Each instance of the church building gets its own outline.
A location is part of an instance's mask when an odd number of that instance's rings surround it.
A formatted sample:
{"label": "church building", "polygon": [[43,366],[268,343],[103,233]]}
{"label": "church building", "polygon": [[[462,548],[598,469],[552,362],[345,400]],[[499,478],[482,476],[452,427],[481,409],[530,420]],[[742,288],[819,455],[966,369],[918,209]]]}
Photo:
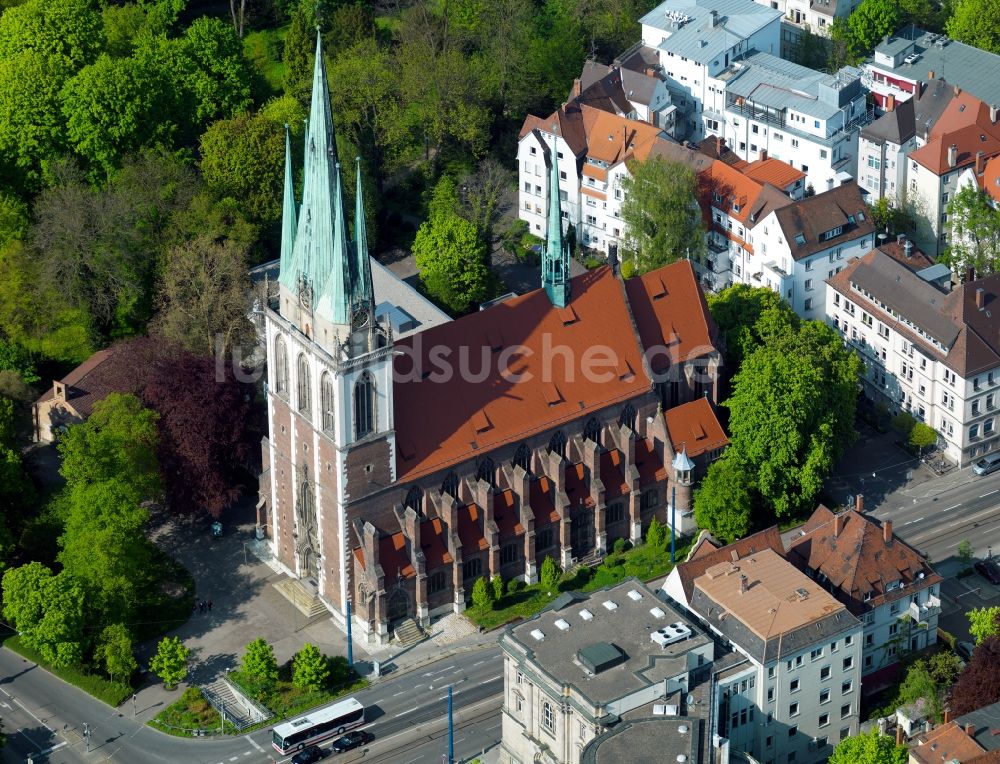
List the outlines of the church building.
{"label": "church building", "polygon": [[[411,619],[425,627],[436,614],[463,611],[477,577],[498,575],[534,583],[547,555],[565,569],[601,558],[619,538],[637,542],[654,516],[666,524],[675,514],[679,531],[692,532],[691,485],[728,443],[714,413],[720,357],[716,331],[690,263],[682,261],[625,281],[609,266],[570,279],[568,243],[564,241],[559,194],[550,194],[541,288],[463,317],[399,336],[376,310],[358,165],[353,235],[349,233],[322,51],[318,39],[300,206],[296,204],[288,140],[278,289],[265,308],[268,437],[264,439],[259,518],[276,562],[344,628],[350,613],[354,634],[377,644],[389,640],[395,627]],[[558,157],[546,156],[549,183],[558,186]]]}

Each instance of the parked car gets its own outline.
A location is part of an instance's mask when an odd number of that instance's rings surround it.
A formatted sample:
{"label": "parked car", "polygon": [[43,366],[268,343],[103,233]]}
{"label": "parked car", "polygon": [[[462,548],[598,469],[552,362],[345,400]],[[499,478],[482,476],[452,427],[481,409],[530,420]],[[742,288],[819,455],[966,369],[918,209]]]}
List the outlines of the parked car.
{"label": "parked car", "polygon": [[331,746],[331,751],[335,753],[342,753],[362,746],[368,742],[371,738],[370,734],[364,731],[351,731],[342,736],[334,741]]}
{"label": "parked car", "polygon": [[994,452],[973,464],[972,470],[975,474],[980,476],[989,474],[1000,468],[1000,452]]}
{"label": "parked car", "polygon": [[958,641],[956,644],[956,652],[958,656],[967,662],[971,659],[975,646],[973,643],[965,641]]}
{"label": "parked car", "polygon": [[311,745],[293,756],[291,760],[291,764],[313,764],[326,757],[327,753],[323,749],[316,745]]}
{"label": "parked car", "polygon": [[985,578],[991,583],[1000,585],[1000,566],[992,559],[978,560],[974,565],[975,571]]}

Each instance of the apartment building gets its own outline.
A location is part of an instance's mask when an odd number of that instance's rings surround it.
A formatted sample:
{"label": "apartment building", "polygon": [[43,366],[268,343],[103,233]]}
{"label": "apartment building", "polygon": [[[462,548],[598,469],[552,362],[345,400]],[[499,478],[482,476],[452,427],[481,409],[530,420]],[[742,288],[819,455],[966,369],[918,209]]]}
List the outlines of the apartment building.
{"label": "apartment building", "polygon": [[677,761],[697,761],[697,750],[709,751],[708,718],[708,679],[716,645],[693,620],[663,601],[639,581],[634,579],[587,595],[568,593],[555,600],[550,608],[530,620],[507,628],[498,640],[504,657],[504,693],[500,760],[506,764],[525,764],[542,761],[552,764],[579,764],[588,748],[603,748],[605,754],[625,747],[633,761],[640,751],[651,758],[669,751]]}
{"label": "apartment building", "polygon": [[841,603],[782,556],[777,528],[723,547],[703,543],[669,575],[663,589],[667,596],[684,598],[687,609],[740,656],[713,681],[715,733],[727,739],[731,749],[741,751],[762,762],[824,762],[838,741],[859,731],[862,623]]}
{"label": "apartment building", "polygon": [[836,514],[821,504],[790,543],[787,558],[824,587],[854,615],[863,622],[862,663],[861,673],[864,681],[878,683],[879,675],[891,673],[905,654],[926,648],[936,643],[938,618],[941,611],[940,586],[942,579],[919,553],[893,534],[891,520],[878,521],[861,513],[863,505],[859,495],[855,509]]}
{"label": "apartment building", "polygon": [[[743,0],[667,0],[641,18],[642,46],[655,52],[653,56],[646,56],[647,61],[654,59],[670,90],[687,97],[673,99],[680,112],[677,137],[699,142],[706,134],[703,111],[721,86],[715,79],[735,60],[753,50],[780,55],[780,11]],[[627,51],[623,58],[632,59],[635,51]]]}
{"label": "apartment building", "polygon": [[870,90],[877,105],[888,110],[890,98],[900,103],[913,97],[922,81],[932,81],[939,77],[988,104],[1000,104],[1000,79],[995,75],[1000,67],[1000,56],[951,39],[942,34],[930,33],[916,27],[906,26],[877,45],[873,53],[862,65],[865,75],[865,86]]}
{"label": "apartment building", "polygon": [[758,50],[747,52],[711,77],[702,113],[705,134],[724,137],[732,150],[742,159],[752,161],[765,156],[783,160],[803,171],[814,191],[821,192],[853,180],[855,174],[859,131],[875,114],[866,105],[860,70],[847,66],[835,74],[823,74]]}
{"label": "apartment building", "polygon": [[949,291],[951,275],[947,266],[918,267],[929,261],[895,257],[880,247],[853,261],[827,281],[826,306],[827,320],[840,331],[846,342],[858,351],[864,362],[863,392],[871,401],[887,403],[892,413],[906,410],[938,431],[945,455],[961,467],[1000,446],[997,418],[1000,384],[1000,275],[969,281]]}
{"label": "apartment building", "polygon": [[831,26],[836,18],[846,18],[859,4],[861,0],[754,0],[759,4],[780,10],[783,14],[781,24],[781,57],[790,59],[794,53],[802,34],[806,30],[823,37],[827,37]]}
{"label": "apartment building", "polygon": [[1000,154],[1000,108],[988,105],[966,92],[959,92],[951,99],[924,145],[912,151],[909,156],[907,183],[907,196],[917,213],[917,228],[914,234],[915,241],[931,257],[938,257],[947,247],[949,233],[947,205],[957,189],[959,177],[966,169]]}
{"label": "apartment building", "polygon": [[617,65],[606,65],[593,61],[586,61],[580,77],[574,81],[569,100],[615,114],[624,118],[642,121],[660,128],[668,135],[673,135],[677,108],[672,105],[670,93],[664,80],[645,70],[636,71]]}
{"label": "apartment building", "polygon": [[907,160],[911,152],[929,140],[931,130],[954,95],[954,88],[940,79],[916,83],[913,97],[900,102],[891,94],[885,102],[885,113],[861,130],[859,138],[857,183],[872,200],[885,197],[902,210],[908,207],[906,188]]}

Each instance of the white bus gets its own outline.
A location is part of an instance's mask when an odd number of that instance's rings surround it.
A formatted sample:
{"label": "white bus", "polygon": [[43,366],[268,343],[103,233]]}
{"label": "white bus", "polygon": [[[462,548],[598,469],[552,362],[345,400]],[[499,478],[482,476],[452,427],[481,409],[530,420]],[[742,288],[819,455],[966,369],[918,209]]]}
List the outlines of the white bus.
{"label": "white bus", "polygon": [[283,755],[299,750],[328,738],[340,735],[346,731],[364,723],[364,706],[354,698],[349,698],[306,715],[278,725],[273,728],[273,747]]}

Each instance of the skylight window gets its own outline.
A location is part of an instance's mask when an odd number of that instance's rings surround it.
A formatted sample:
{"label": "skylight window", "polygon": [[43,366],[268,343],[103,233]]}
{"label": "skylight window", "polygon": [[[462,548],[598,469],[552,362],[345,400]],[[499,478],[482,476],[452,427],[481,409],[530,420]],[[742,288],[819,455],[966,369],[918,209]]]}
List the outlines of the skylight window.
{"label": "skylight window", "polygon": [[627,593],[629,598],[635,601],[639,601],[642,599],[642,595],[636,590],[632,589]]}
{"label": "skylight window", "polygon": [[611,600],[607,600],[602,603],[603,607],[609,611],[613,611],[618,608],[617,604]]}
{"label": "skylight window", "polygon": [[804,245],[806,240],[804,234],[799,233],[795,235],[795,243],[798,245]]}

